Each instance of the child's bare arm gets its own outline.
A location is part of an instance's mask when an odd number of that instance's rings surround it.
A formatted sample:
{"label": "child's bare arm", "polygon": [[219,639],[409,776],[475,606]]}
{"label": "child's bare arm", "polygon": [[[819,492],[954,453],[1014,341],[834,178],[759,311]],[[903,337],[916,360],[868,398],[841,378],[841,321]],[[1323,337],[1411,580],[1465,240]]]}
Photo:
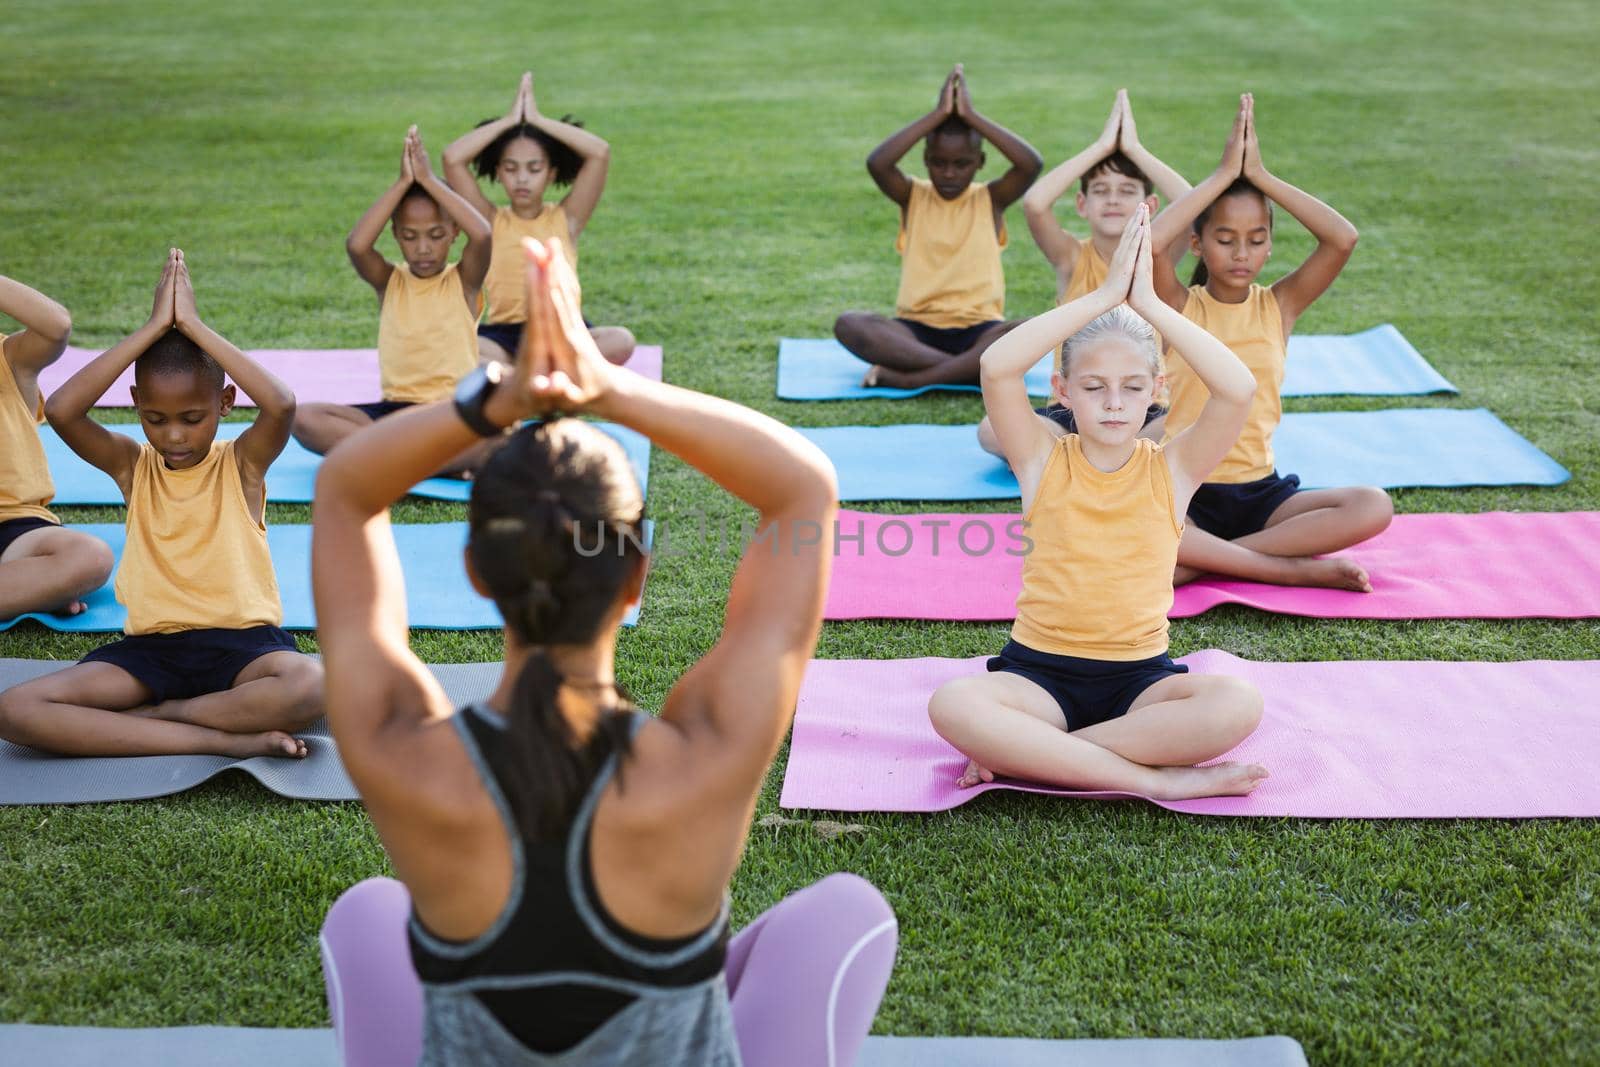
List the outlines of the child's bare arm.
{"label": "child's bare arm", "polygon": [[538,110],[533,93],[531,72],[524,74],[519,94],[524,106],[525,121],[572,149],[583,161],[568,193],[561,202],[568,218],[569,238],[575,242],[587,224],[603,193],[609,168],[610,146],[603,138],[578,126],[547,117]]}
{"label": "child's bare arm", "polygon": [[[1161,197],[1169,204],[1179,199],[1191,189],[1191,185],[1174,169],[1166,164],[1145,147],[1139,137],[1131,106],[1126,90],[1120,90],[1119,97],[1122,113],[1122,122],[1118,148],[1152,181]],[[1185,235],[1181,235],[1161,250],[1174,265],[1182,259],[1188,246]]]}
{"label": "child's bare arm", "polygon": [[469,308],[476,312],[478,308],[478,294],[488,270],[491,256],[492,227],[485,217],[474,208],[466,198],[462,197],[434,174],[424,145],[413,127],[407,142],[407,151],[415,181],[433,197],[445,213],[466,236],[467,243],[462,253],[459,270]]}
{"label": "child's bare arm", "polygon": [[962,68],[958,65],[946,78],[934,110],[893,134],[879,145],[867,158],[867,168],[874,181],[883,193],[903,209],[908,205],[912,186],[910,178],[898,167],[899,162],[916,143],[924,138],[954,112],[955,87]]}
{"label": "child's bare arm", "polygon": [[1317,246],[1301,265],[1273,285],[1272,290],[1279,303],[1285,337],[1289,334],[1300,314],[1333,283],[1352,254],[1359,236],[1355,227],[1337,211],[1320,200],[1268,172],[1262,163],[1255,131],[1252,102],[1247,118],[1243,173],[1267,197],[1284,208],[1317,239]]}
{"label": "child's bare arm", "polygon": [[[510,110],[501,118],[472,129],[448,145],[441,156],[446,181],[484,217],[492,218],[496,210],[495,205],[485,196],[471,167],[472,161],[499,136],[525,121],[523,109],[524,101],[522,83],[519,88]],[[529,75],[524,75],[525,84]]]}
{"label": "child's bare arm", "polygon": [[1178,278],[1175,270],[1177,257],[1169,258],[1164,251],[1187,239],[1195,219],[1242,175],[1245,137],[1250,96],[1244,93],[1217,169],[1160,213],[1151,225],[1151,238],[1154,251],[1153,279],[1156,292],[1173,309],[1181,312],[1188,300],[1187,289]]}
{"label": "child's bare arm", "polygon": [[67,309],[32,288],[0,274],[0,311],[21,323],[24,330],[6,337],[3,354],[15,371],[31,377],[60,357],[71,332],[71,319]]}
{"label": "child's bare arm", "polygon": [[972,105],[963,73],[956,83],[955,113],[1005,156],[1012,166],[999,178],[988,183],[991,200],[997,215],[1023,195],[1042,171],[1043,161],[1039,153],[1020,136],[977,112]]}
{"label": "child's bare arm", "polygon": [[1054,213],[1054,204],[1096,164],[1111,154],[1117,147],[1121,117],[1119,95],[1098,138],[1084,149],[1047,173],[1028,190],[1022,201],[1024,214],[1035,243],[1057,272],[1058,292],[1064,292],[1073,271],[1079,251],[1079,245],[1059,224]]}
{"label": "child's bare arm", "polygon": [[385,226],[392,218],[406,191],[415,181],[412,165],[410,142],[415,129],[412,125],[403,141],[401,171],[400,176],[363,214],[347,237],[346,246],[347,253],[358,275],[373,288],[381,305],[393,267],[376,249],[375,245]]}
{"label": "child's bare arm", "polygon": [[95,359],[61,385],[46,401],[45,412],[48,422],[75,453],[113,478],[126,498],[131,489],[133,471],[141,446],[130,436],[109,431],[89,417],[89,412],[122,373],[146,350],[173,327],[178,252],[171,248],[155,291],[151,316],[143,326]]}
{"label": "child's bare arm", "polygon": [[1246,419],[1257,384],[1252,373],[1228,347],[1159,298],[1153,284],[1153,259],[1149,232],[1146,226],[1129,292],[1129,306],[1148,321],[1195,372],[1210,394],[1196,421],[1171,440],[1165,448],[1173,481],[1174,506],[1179,514],[1185,513],[1192,494],[1234,445]]}
{"label": "child's bare arm", "polygon": [[287,385],[202,321],[197,312],[193,287],[183,252],[178,250],[175,261],[174,326],[216,361],[237,386],[241,387],[256,404],[259,415],[237,440],[235,452],[243,481],[248,489],[262,481],[269,466],[281,453],[289,438],[296,407],[296,398]]}

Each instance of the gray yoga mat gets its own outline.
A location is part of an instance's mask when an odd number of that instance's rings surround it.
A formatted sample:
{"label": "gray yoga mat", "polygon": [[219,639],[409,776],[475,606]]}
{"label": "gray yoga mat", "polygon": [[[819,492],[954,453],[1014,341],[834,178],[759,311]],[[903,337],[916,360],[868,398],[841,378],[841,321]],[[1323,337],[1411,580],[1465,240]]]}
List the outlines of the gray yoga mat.
{"label": "gray yoga mat", "polygon": [[[195,1027],[112,1029],[17,1024],[0,1026],[0,1064],[47,1064],[51,1067],[96,1067],[113,1062],[118,1067],[280,1067],[339,1067],[340,1060],[332,1030]],[[906,1037],[870,1036],[857,1062],[858,1067],[1103,1067],[1306,1067],[1307,1061],[1298,1042],[1282,1036],[1221,1040],[1155,1039],[1076,1040],[976,1037]]]}
{"label": "gray yoga mat", "polygon": [[[225,771],[239,771],[254,777],[263,787],[286,797],[305,800],[357,800],[357,794],[343,767],[324,719],[299,735],[307,741],[308,756],[299,760],[270,757],[239,759],[218,756],[58,757],[0,741],[0,805],[66,804],[129,801],[164,796],[190,789]],[[453,703],[460,705],[487,695],[497,682],[502,665],[498,663],[429,665]],[[0,659],[0,690],[68,666],[71,662]],[[23,1061],[0,1056],[0,1064]]]}

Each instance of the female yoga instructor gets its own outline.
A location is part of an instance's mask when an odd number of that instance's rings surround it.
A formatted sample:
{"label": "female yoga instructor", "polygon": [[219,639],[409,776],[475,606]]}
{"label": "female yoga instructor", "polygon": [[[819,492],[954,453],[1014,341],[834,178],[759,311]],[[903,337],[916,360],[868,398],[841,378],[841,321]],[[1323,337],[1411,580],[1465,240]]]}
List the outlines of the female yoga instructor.
{"label": "female yoga instructor", "polygon": [[[465,380],[454,401],[419,406],[366,427],[330,452],[317,479],[313,573],[330,722],[343,760],[410,897],[409,954],[423,985],[422,1062],[429,1064],[849,1063],[865,1037],[892,965],[897,934],[891,910],[869,883],[838,874],[789,896],[729,942],[727,885],[740,860],[759,787],[793,714],[803,671],[814,648],[830,569],[836,490],[829,462],[798,434],[746,408],[610,367],[582,323],[576,281],[559,245],[527,242],[529,324],[514,368],[491,367]],[[592,414],[639,431],[750,504],[772,536],[752,543],[734,574],[722,637],[673,687],[657,718],[635,711],[613,680],[617,629],[645,582],[641,493],[620,445],[577,415]],[[408,646],[404,583],[385,509],[475,440],[542,416],[506,437],[472,484],[466,564],[474,589],[493,599],[505,622],[505,671],[488,699],[457,710]],[[323,928],[330,994],[347,1064],[405,1023],[350,976],[364,948],[330,932],[339,911],[361,911],[360,891],[382,892],[377,879],[345,894]]]}

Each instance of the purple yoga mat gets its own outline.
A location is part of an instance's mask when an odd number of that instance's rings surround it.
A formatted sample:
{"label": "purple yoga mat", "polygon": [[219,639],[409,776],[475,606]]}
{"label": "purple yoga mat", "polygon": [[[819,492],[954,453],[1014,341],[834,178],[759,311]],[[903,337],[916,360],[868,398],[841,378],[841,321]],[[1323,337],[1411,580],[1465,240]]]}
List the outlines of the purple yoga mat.
{"label": "purple yoga mat", "polygon": [[[1195,814],[1352,818],[1496,818],[1600,816],[1600,713],[1593,696],[1600,684],[1600,661],[1530,661],[1507,663],[1401,661],[1256,663],[1209,649],[1181,659],[1196,672],[1239,675],[1259,686],[1265,698],[1265,713],[1259,729],[1226,758],[1264,764],[1272,774],[1251,796],[1156,803],[1171,810]],[[842,811],[941,811],[997,788],[1082,797],[1121,796],[1001,782],[960,790],[954,784],[967,760],[935,734],[926,716],[927,698],[945,680],[984,671],[984,656],[965,660],[814,661],[808,668],[797,708],[781,806]]]}
{"label": "purple yoga mat", "polygon": [[[289,385],[300,403],[322,402],[348,404],[372,402],[380,399],[377,353],[375,349],[332,349],[328,350],[251,350],[249,354]],[[40,374],[40,383],[47,396],[101,352],[69,346],[62,357]],[[661,380],[663,355],[660,346],[638,346],[625,366],[653,380]],[[96,405],[106,407],[132,407],[129,389],[133,380],[131,368],[122,374]],[[238,403],[247,407],[253,404],[241,388]]]}
{"label": "purple yoga mat", "polygon": [[[1195,616],[1221,603],[1236,603],[1271,612],[1325,618],[1410,619],[1435,618],[1594,618],[1600,609],[1600,512],[1544,513],[1398,515],[1385,533],[1343,553],[1369,571],[1372,594],[1205,579],[1177,588],[1172,618]],[[843,510],[839,517],[841,535],[825,612],[825,619],[886,618],[1005,621],[1014,618],[1024,544],[1018,515],[936,514],[888,516]]]}

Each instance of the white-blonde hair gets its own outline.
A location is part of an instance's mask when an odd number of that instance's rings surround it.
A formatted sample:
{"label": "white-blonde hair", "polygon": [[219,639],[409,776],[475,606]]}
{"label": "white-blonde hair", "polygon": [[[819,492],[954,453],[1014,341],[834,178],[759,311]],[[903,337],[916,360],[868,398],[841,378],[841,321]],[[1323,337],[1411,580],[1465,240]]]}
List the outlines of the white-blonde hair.
{"label": "white-blonde hair", "polygon": [[1163,371],[1161,352],[1156,333],[1149,323],[1124,303],[1095,318],[1064,341],[1058,352],[1058,373],[1065,376],[1073,354],[1091,345],[1110,339],[1123,339],[1139,354],[1146,357],[1152,377],[1159,377]]}

